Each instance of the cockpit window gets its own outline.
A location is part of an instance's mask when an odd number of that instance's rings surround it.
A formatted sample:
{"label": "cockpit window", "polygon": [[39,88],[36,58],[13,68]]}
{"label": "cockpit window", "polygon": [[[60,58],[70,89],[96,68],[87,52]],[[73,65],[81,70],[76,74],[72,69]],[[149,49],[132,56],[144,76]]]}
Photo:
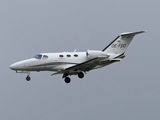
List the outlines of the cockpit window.
{"label": "cockpit window", "polygon": [[41,59],[42,57],[42,55],[40,54],[37,55],[32,58]]}
{"label": "cockpit window", "polygon": [[49,58],[48,57],[47,55],[43,55],[43,58],[41,59],[45,60]]}

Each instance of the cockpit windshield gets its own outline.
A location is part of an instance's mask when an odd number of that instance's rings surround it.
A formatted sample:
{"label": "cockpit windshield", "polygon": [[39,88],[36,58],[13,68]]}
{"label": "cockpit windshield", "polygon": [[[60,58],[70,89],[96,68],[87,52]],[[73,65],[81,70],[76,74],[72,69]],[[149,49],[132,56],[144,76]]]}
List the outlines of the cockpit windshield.
{"label": "cockpit windshield", "polygon": [[41,59],[42,57],[42,55],[40,54],[36,55],[32,58]]}

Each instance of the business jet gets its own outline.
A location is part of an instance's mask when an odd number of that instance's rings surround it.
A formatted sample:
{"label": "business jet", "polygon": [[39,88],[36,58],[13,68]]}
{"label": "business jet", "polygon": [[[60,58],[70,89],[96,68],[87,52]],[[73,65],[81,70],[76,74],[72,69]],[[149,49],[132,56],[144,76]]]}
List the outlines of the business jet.
{"label": "business jet", "polygon": [[130,32],[122,33],[116,38],[106,47],[102,50],[89,50],[85,52],[75,52],[77,51],[72,52],[68,52],[50,53],[40,53],[29,59],[20,61],[15,63],[10,66],[10,69],[14,70],[17,73],[27,73],[26,81],[31,81],[30,72],[35,71],[33,72],[48,71],[53,71],[54,73],[50,75],[63,74],[62,78],[64,78],[65,83],[70,83],[71,80],[69,76],[74,75],[78,75],[79,79],[84,77],[84,73],[88,72],[92,70],[104,67],[113,63],[121,61],[125,56],[125,52],[132,40],[135,35],[146,32],[144,31],[139,31],[137,32]]}

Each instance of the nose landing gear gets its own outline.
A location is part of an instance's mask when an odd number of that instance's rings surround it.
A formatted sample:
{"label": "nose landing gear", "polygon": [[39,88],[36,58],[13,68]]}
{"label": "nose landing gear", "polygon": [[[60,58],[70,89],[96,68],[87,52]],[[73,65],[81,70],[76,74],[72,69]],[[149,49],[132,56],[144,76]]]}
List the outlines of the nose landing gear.
{"label": "nose landing gear", "polygon": [[27,74],[26,80],[29,81],[31,80],[31,77],[28,75]]}
{"label": "nose landing gear", "polygon": [[30,73],[31,72],[29,72],[26,78],[27,81],[30,81],[31,80]]}

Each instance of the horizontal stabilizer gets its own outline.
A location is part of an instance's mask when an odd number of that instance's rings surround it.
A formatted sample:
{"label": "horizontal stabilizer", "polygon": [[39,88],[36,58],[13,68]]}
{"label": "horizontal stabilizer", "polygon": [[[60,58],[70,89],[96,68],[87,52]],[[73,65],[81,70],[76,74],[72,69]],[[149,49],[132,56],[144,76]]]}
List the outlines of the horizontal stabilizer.
{"label": "horizontal stabilizer", "polygon": [[133,36],[137,34],[144,33],[146,31],[140,31],[136,32],[131,32],[121,33],[120,36]]}

